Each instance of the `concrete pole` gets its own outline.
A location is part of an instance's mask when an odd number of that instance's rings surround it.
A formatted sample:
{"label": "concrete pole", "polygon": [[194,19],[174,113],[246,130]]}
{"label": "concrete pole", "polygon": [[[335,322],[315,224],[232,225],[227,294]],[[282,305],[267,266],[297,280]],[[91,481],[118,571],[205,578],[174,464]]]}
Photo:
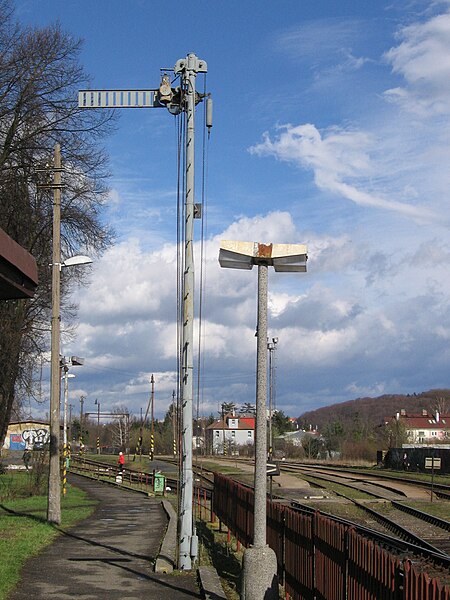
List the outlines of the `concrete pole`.
{"label": "concrete pole", "polygon": [[96,398],[97,406],[97,453],[99,456],[101,452],[100,449],[100,403]]}
{"label": "concrete pole", "polygon": [[64,400],[63,423],[63,449],[67,449],[68,438],[67,435],[67,424],[68,402],[68,368],[65,364],[64,369]]}
{"label": "concrete pole", "polygon": [[84,396],[80,396],[80,431],[79,436],[80,450],[80,456],[82,453],[82,446],[84,445],[83,434],[83,406],[85,397]]}
{"label": "concrete pole", "polygon": [[61,506],[60,457],[59,445],[60,441],[60,317],[60,270],[61,266],[60,245],[61,186],[61,156],[60,145],[56,144],[54,149],[53,190],[53,225],[52,260],[52,306],[51,329],[51,375],[50,398],[50,448],[49,471],[49,483],[47,513],[47,522],[60,525],[61,521]]}
{"label": "concrete pole", "polygon": [[268,266],[261,263],[258,267],[258,294],[257,365],[256,398],[255,466],[254,483],[255,498],[254,517],[254,547],[257,548],[266,546],[266,515],[267,477],[266,473],[267,455],[267,425],[266,412],[267,390],[267,307],[268,285]]}
{"label": "concrete pole", "polygon": [[[272,427],[273,405],[273,359],[274,343],[268,343],[269,355],[269,440],[268,457],[271,461],[273,457],[273,436]],[[272,477],[271,480],[272,483]]]}
{"label": "concrete pole", "polygon": [[182,408],[181,499],[179,521],[179,568],[185,570],[191,570],[192,566],[191,555],[191,547],[193,532],[193,521],[192,506],[193,484],[192,462],[193,418],[193,330],[194,308],[194,263],[193,259],[194,209],[195,119],[196,76],[198,65],[198,58],[193,54],[189,54],[186,59],[183,70],[183,87],[186,98],[187,123],[186,132],[186,181],[184,271],[182,307],[182,319],[183,323],[182,336],[181,392]]}
{"label": "concrete pole", "polygon": [[266,543],[267,497],[267,477],[266,473],[267,455],[267,435],[266,414],[267,392],[267,308],[268,286],[268,264],[258,264],[258,305],[257,328],[257,358],[256,403],[255,460],[254,485],[254,541],[253,546],[245,550],[243,560],[243,582],[241,592],[241,600],[278,600],[277,562],[275,552]]}
{"label": "concrete pole", "polygon": [[177,422],[175,397],[176,395],[175,390],[173,390],[172,395],[172,420],[173,442],[173,455],[176,456],[177,454]]}
{"label": "concrete pole", "polygon": [[154,382],[154,377],[152,373],[151,378],[151,425],[150,448],[150,460],[153,461],[154,459],[154,450],[155,446],[154,441]]}

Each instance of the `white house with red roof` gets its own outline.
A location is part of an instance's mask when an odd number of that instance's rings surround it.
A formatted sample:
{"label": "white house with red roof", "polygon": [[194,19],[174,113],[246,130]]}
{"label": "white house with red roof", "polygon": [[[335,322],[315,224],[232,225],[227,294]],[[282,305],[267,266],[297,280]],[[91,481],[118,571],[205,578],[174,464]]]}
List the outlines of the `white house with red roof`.
{"label": "white house with red roof", "polygon": [[246,414],[242,415],[237,415],[232,412],[217,420],[206,428],[207,447],[212,454],[232,454],[238,452],[238,446],[253,445],[255,437],[255,416]]}
{"label": "white house with red roof", "polygon": [[439,412],[431,414],[424,408],[421,414],[407,414],[405,409],[403,409],[394,416],[385,418],[385,425],[391,423],[395,420],[404,424],[410,443],[419,444],[424,444],[438,442],[443,443],[445,442],[450,443],[450,414],[439,414]]}

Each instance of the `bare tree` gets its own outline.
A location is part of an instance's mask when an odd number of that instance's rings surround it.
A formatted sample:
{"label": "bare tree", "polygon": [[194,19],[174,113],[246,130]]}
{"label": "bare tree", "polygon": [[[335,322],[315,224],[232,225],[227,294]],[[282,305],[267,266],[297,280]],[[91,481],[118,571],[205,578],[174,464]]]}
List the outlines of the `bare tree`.
{"label": "bare tree", "polygon": [[[63,257],[80,252],[94,255],[102,252],[112,240],[112,232],[100,222],[100,213],[105,196],[106,158],[99,146],[99,141],[112,127],[109,111],[83,111],[77,107],[77,89],[88,86],[88,79],[79,63],[80,41],[65,33],[57,25],[39,29],[22,27],[15,22],[11,0],[0,0],[0,227],[37,258],[39,274],[39,285],[34,300],[13,300],[0,303],[0,444],[3,443],[14,402],[30,387],[30,374],[37,359],[49,346],[49,318],[51,306],[51,286],[52,192],[36,187],[36,171],[51,159],[55,142],[60,143],[64,160],[62,179],[64,184],[61,217],[61,248]],[[81,269],[72,269],[64,273],[61,283],[62,315],[68,323],[74,315],[75,307],[68,304],[66,298],[74,282],[81,282],[84,275]]]}
{"label": "bare tree", "polygon": [[120,407],[113,410],[114,418],[113,427],[112,431],[113,437],[113,446],[118,448],[124,451],[128,446],[130,434],[130,416],[127,408]]}

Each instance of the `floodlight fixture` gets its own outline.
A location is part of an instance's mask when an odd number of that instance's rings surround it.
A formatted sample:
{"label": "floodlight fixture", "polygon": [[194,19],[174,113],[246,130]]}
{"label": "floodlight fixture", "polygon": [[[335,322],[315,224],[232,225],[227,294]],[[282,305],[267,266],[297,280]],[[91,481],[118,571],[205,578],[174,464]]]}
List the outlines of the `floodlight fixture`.
{"label": "floodlight fixture", "polygon": [[254,265],[262,265],[273,266],[274,270],[278,272],[306,272],[307,252],[307,247],[303,244],[279,244],[222,240],[220,245],[219,260],[220,265],[224,268],[230,268],[247,270],[251,270]]}
{"label": "floodlight fixture", "polygon": [[61,267],[65,267],[82,265],[89,264],[93,262],[91,258],[85,255],[76,255],[66,259],[65,261],[61,263]]}

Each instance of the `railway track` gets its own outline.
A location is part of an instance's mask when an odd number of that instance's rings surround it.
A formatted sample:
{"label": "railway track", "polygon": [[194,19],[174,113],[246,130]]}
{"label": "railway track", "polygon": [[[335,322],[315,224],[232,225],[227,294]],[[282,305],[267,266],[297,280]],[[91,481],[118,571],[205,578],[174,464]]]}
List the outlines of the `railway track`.
{"label": "railway track", "polygon": [[[356,490],[362,491],[376,499],[382,499],[383,502],[372,503],[358,501],[341,492],[335,492],[340,496],[353,503],[362,511],[368,514],[396,537],[408,542],[415,546],[425,548],[433,553],[442,554],[450,559],[450,522],[435,516],[425,511],[410,507],[404,504],[406,494],[404,490],[404,481],[399,488],[399,481],[394,478],[387,480],[382,478],[382,482],[374,482],[372,475],[343,471],[335,472],[331,469],[321,469],[292,465],[287,465],[286,470],[293,472],[307,473],[316,480],[337,484]],[[408,482],[409,485],[414,486],[416,482]]]}
{"label": "railway track", "polygon": [[284,461],[280,464],[282,470],[286,472],[305,472],[310,471],[316,473],[316,472],[340,474],[342,477],[346,476],[348,477],[357,476],[365,480],[376,480],[394,483],[400,483],[413,486],[418,487],[431,493],[431,487],[433,488],[433,493],[438,497],[443,499],[450,500],[450,486],[442,483],[436,482],[431,486],[431,482],[425,481],[412,477],[410,472],[407,477],[403,478],[378,470],[361,470],[350,467],[334,467],[319,465],[308,465]]}
{"label": "railway track", "polygon": [[[411,553],[446,569],[450,569],[450,522],[404,504],[405,495],[397,490],[392,490],[392,484],[382,480],[378,486],[370,475],[370,482],[366,474],[351,473],[347,471],[335,473],[330,469],[315,468],[283,464],[283,470],[299,473],[304,471],[316,480],[323,481],[330,485],[337,484],[361,491],[382,502],[363,502],[353,499],[341,492],[336,493],[356,506],[373,520],[381,524],[383,528],[379,531],[361,524],[368,521],[363,516],[359,522],[351,521],[329,513],[322,513],[338,521],[350,523],[367,536],[384,546],[395,550],[399,553]],[[84,470],[96,476],[108,473],[110,477],[114,477],[118,467],[109,463],[103,463],[86,459],[77,459],[77,470]],[[214,482],[213,473],[203,468],[194,466],[194,484],[212,493]],[[147,486],[152,474],[127,468],[124,482],[137,483],[146,481]],[[295,501],[291,505],[299,510],[312,511],[317,509]],[[166,482],[175,493],[178,485],[178,479],[166,477]],[[277,494],[277,499],[283,498],[281,489]]]}
{"label": "railway track", "polygon": [[[396,478],[378,477],[372,473],[351,471],[347,469],[338,469],[308,466],[282,462],[280,466],[283,472],[306,475],[306,479],[315,483],[324,482],[329,490],[338,485],[340,490],[333,493],[358,507],[361,517],[358,522],[352,521],[358,528],[364,527],[365,534],[376,539],[378,535],[385,546],[388,542],[400,551],[406,550],[433,556],[433,562],[437,556],[442,556],[445,567],[450,567],[450,522],[435,516],[428,512],[412,508],[404,504],[408,494],[412,496],[417,494],[424,499],[429,498],[423,489],[423,482],[419,482],[419,491],[415,493],[414,488],[416,481],[400,481]],[[359,501],[343,492],[342,488],[348,488],[354,491],[362,492],[373,499],[372,501]],[[377,531],[364,525],[368,520],[377,522],[380,526]],[[293,505],[308,510],[307,506],[294,501]],[[342,518],[332,514],[323,513],[338,520]],[[284,497],[281,489],[276,495]],[[320,503],[316,506],[320,511]],[[407,493],[407,486],[411,486]]]}

